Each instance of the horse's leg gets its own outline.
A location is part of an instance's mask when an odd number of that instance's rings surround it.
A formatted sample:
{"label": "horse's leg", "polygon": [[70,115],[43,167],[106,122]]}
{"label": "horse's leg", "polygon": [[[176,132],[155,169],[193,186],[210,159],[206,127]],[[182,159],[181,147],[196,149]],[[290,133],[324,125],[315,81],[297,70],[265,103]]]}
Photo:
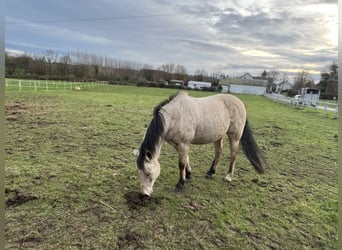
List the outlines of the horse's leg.
{"label": "horse's leg", "polygon": [[222,151],[223,143],[223,138],[221,138],[221,139],[215,142],[214,141],[215,152],[215,156],[210,168],[206,174],[206,178],[211,178],[213,173],[215,173],[217,164],[218,164],[220,156]]}
{"label": "horse's leg", "polygon": [[230,164],[227,176],[224,179],[229,182],[231,182],[234,172],[236,158],[239,147],[239,144],[240,140],[232,139],[229,136],[230,148]]}
{"label": "horse's leg", "polygon": [[186,179],[188,180],[192,178],[191,171],[191,167],[189,161],[189,157],[187,153],[187,157],[186,162],[187,160],[186,169]]}
{"label": "horse's leg", "polygon": [[[182,190],[186,179],[186,176],[189,175],[189,171],[188,173],[186,172],[190,170],[188,169],[190,166],[188,168],[188,159],[189,145],[183,144],[177,145],[177,148],[176,148],[179,155],[179,164],[180,178],[177,184],[176,185],[176,191],[178,191]],[[191,176],[191,171],[190,173]]]}

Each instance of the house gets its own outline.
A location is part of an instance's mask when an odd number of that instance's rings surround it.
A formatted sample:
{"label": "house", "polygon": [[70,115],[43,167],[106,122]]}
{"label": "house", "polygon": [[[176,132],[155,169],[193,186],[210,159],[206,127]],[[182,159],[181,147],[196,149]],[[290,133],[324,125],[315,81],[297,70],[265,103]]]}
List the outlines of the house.
{"label": "house", "polygon": [[194,89],[198,89],[209,88],[211,87],[211,82],[194,81],[193,81],[189,81],[188,84],[188,88]]}
{"label": "house", "polygon": [[286,91],[292,89],[293,85],[287,80],[277,80],[272,83],[275,85],[275,92],[280,93],[284,91]]}
{"label": "house", "polygon": [[252,80],[255,78],[249,73],[244,73],[244,74],[237,78],[248,80]]}
{"label": "house", "polygon": [[266,91],[266,87],[268,82],[269,81],[260,79],[256,79],[248,73],[246,73],[239,77],[233,78],[220,79],[219,83],[222,88],[222,92],[227,92],[227,86],[228,88],[228,92],[236,94],[246,94],[259,95],[263,95]]}

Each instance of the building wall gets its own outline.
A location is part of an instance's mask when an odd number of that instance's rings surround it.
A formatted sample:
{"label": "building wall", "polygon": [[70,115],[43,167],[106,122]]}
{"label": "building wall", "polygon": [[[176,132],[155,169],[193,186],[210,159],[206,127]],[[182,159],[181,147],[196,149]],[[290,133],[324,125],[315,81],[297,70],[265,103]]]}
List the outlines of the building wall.
{"label": "building wall", "polygon": [[239,85],[231,84],[229,90],[230,93],[239,94],[246,94],[259,95],[263,95],[266,91],[266,87],[261,86],[257,86]]}
{"label": "building wall", "polygon": [[219,84],[224,85],[229,85],[234,84],[239,85],[258,86],[262,86],[266,87],[267,85],[267,80],[254,79],[250,80],[251,79],[232,78],[228,78],[224,79],[220,79]]}

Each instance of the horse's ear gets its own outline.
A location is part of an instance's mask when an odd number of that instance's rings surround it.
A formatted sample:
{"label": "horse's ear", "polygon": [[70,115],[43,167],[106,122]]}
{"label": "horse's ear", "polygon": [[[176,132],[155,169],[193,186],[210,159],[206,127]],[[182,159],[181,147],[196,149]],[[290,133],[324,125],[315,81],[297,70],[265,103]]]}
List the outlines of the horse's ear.
{"label": "horse's ear", "polygon": [[139,150],[137,149],[133,149],[132,153],[134,157],[138,158],[137,157],[139,156]]}
{"label": "horse's ear", "polygon": [[152,160],[152,156],[151,152],[147,151],[146,154],[146,160],[150,162]]}

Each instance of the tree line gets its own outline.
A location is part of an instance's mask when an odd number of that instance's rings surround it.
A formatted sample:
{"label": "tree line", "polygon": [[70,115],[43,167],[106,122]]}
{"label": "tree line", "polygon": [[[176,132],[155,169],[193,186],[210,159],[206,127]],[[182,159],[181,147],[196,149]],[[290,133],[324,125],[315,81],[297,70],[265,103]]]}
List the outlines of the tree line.
{"label": "tree line", "polygon": [[[75,81],[106,81],[110,83],[134,83],[140,86],[160,86],[164,87],[172,80],[182,80],[185,84],[190,80],[211,82],[214,90],[218,87],[220,78],[229,77],[219,73],[209,73],[203,69],[197,69],[193,75],[188,74],[185,66],[171,62],[163,64],[156,68],[154,68],[150,65],[131,61],[123,60],[81,52],[70,52],[60,55],[56,53],[53,50],[49,49],[40,54],[25,54],[17,56],[13,56],[5,51],[5,76],[9,78],[34,79],[60,80]],[[306,70],[299,72],[295,79],[292,89],[288,91],[288,96],[294,96],[304,87],[317,88],[321,88],[322,97],[332,99],[337,93],[337,66],[334,62],[327,71],[322,72],[320,81],[316,86]],[[286,81],[288,77],[280,72],[274,70],[268,72],[264,71],[259,77],[253,77],[256,79],[266,79],[274,92],[275,90],[274,80],[279,80]]]}
{"label": "tree line", "polygon": [[217,85],[219,73],[208,73],[202,69],[197,69],[194,75],[189,75],[186,70],[185,66],[171,62],[163,64],[156,68],[154,68],[150,65],[125,60],[115,59],[105,56],[100,56],[83,52],[70,52],[60,55],[49,49],[40,54],[25,54],[17,56],[10,55],[7,51],[5,54],[5,76],[9,78],[36,79],[79,81],[107,81],[111,83],[123,83],[128,82],[140,84],[162,84],[164,80],[168,82],[172,79],[182,80],[186,82],[190,80],[209,81]]}

